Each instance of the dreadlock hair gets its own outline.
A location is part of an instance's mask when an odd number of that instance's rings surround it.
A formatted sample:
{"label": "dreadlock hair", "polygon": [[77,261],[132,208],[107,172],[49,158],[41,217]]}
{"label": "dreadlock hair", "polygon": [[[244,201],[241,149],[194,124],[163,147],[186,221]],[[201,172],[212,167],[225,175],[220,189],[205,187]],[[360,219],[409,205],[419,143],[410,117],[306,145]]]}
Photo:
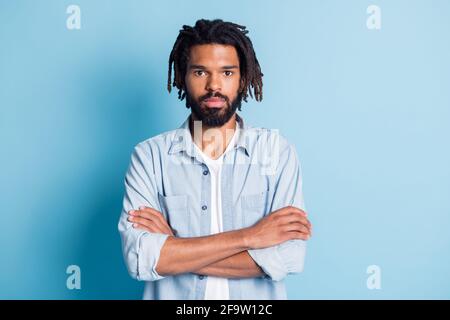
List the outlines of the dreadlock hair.
{"label": "dreadlock hair", "polygon": [[[251,40],[246,34],[248,33],[245,26],[229,22],[225,22],[219,19],[211,20],[200,19],[196,22],[194,27],[183,25],[175,42],[169,58],[169,63],[167,89],[171,93],[172,85],[178,89],[178,97],[181,101],[186,97],[185,79],[187,62],[189,55],[190,48],[195,45],[208,44],[216,44],[231,45],[235,47],[239,58],[241,82],[239,93],[244,101],[247,102],[248,93],[253,98],[252,89],[257,102],[262,100],[262,80],[263,74],[255,54]],[[172,84],[172,64],[174,71],[174,78]]]}

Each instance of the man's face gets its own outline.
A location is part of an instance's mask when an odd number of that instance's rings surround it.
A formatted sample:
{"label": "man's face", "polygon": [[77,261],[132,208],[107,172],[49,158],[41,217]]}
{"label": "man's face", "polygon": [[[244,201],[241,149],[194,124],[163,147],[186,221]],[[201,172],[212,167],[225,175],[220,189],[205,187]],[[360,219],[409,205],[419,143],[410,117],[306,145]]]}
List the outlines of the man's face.
{"label": "man's face", "polygon": [[216,127],[224,125],[233,115],[241,103],[242,97],[239,93],[240,77],[240,68],[238,55],[234,46],[215,44],[204,44],[191,47],[187,65],[185,81],[186,87],[186,102],[187,106],[191,107],[193,114],[206,125],[210,127]]}

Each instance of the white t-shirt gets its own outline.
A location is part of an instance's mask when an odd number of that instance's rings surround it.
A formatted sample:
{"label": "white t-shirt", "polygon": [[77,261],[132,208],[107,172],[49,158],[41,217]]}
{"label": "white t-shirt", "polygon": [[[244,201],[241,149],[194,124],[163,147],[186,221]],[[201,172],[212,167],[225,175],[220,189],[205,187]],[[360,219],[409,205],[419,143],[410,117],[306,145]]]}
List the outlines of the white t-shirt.
{"label": "white t-shirt", "polygon": [[[211,234],[223,232],[221,184],[221,173],[223,162],[223,157],[235,144],[238,128],[236,125],[236,130],[225,151],[218,159],[211,159],[206,155],[196,146],[209,170],[211,177]],[[205,295],[205,300],[229,300],[229,294],[228,279],[220,277],[208,276],[207,279]]]}

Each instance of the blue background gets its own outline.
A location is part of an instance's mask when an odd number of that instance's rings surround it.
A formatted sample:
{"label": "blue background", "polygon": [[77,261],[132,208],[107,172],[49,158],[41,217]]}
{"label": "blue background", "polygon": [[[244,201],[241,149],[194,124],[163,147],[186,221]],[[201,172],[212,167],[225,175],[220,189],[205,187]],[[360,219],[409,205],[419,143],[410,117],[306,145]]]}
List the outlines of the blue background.
{"label": "blue background", "polygon": [[[306,206],[314,226],[314,236],[309,243],[305,272],[286,281],[290,299],[334,298],[343,299],[450,298],[450,155],[448,139],[450,135],[450,82],[449,1],[240,1],[14,1],[0,0],[0,220],[0,298],[80,299],[141,298],[143,285],[128,276],[121,254],[117,223],[121,208],[124,175],[134,145],[150,136],[178,127],[189,113],[184,105],[166,91],[168,56],[182,24],[192,25],[199,18],[221,18],[247,26],[264,74],[264,101],[243,104],[242,116],[252,125],[277,128],[296,145],[303,167]],[[367,7],[372,4],[381,6],[382,30],[370,30],[366,27]],[[66,9],[72,3],[81,7],[81,30],[68,30]],[[73,264],[81,266],[81,290],[68,290],[66,268]],[[366,267],[377,264],[381,269],[381,290],[368,290]]]}

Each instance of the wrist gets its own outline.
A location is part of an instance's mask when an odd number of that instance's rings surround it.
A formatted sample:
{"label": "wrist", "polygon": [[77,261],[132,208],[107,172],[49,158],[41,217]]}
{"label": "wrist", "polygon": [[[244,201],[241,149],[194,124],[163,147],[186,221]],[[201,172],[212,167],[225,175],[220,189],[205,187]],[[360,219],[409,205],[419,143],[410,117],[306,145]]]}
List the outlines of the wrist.
{"label": "wrist", "polygon": [[241,240],[242,245],[245,251],[246,250],[253,249],[251,241],[252,241],[251,227],[248,227],[246,228],[241,229],[237,232],[239,232],[239,236]]}

